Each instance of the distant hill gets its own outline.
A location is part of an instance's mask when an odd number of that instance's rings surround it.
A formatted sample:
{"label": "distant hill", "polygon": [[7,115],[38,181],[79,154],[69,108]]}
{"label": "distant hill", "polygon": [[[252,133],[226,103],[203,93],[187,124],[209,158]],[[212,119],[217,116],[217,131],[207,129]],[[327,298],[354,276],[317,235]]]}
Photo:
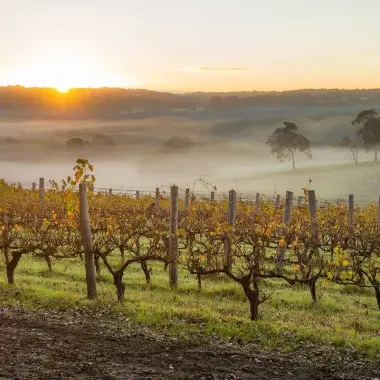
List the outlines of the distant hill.
{"label": "distant hill", "polygon": [[206,114],[265,107],[331,106],[347,106],[354,105],[362,108],[371,107],[380,103],[380,89],[354,90],[324,89],[308,89],[278,92],[262,92],[258,91],[244,92],[214,93],[201,92],[177,94],[139,89],[101,88],[97,89],[87,88],[72,89],[64,94],[52,88],[27,88],[19,86],[0,87],[0,118],[102,118],[111,119],[182,115]]}

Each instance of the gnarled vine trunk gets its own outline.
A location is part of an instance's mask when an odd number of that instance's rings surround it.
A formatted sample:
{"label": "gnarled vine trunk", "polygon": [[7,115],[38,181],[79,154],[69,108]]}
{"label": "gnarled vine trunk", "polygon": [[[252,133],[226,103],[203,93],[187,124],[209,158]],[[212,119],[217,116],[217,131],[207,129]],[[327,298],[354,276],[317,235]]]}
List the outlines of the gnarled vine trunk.
{"label": "gnarled vine trunk", "polygon": [[141,267],[145,275],[146,281],[148,286],[149,285],[151,284],[151,280],[150,271],[146,262],[144,261],[142,262],[141,263]]}
{"label": "gnarled vine trunk", "polygon": [[202,279],[200,274],[197,275],[198,291],[201,291],[202,287]]}
{"label": "gnarled vine trunk", "polygon": [[123,282],[123,272],[118,271],[113,274],[114,279],[114,283],[116,287],[117,296],[118,300],[120,303],[124,302],[125,296],[124,298],[125,292],[125,285]]}
{"label": "gnarled vine trunk", "polygon": [[6,269],[8,284],[14,284],[14,273],[17,266],[20,260],[22,255],[20,254],[13,254],[13,256],[11,260],[6,263]]}
{"label": "gnarled vine trunk", "polygon": [[314,280],[308,283],[308,285],[310,290],[311,298],[312,296],[312,301],[315,302],[317,301],[316,286],[316,282],[318,281]]}
{"label": "gnarled vine trunk", "polygon": [[245,294],[249,302],[250,306],[250,318],[253,322],[254,321],[258,319],[259,315],[258,311],[260,302],[259,297],[259,286],[258,281],[256,278],[253,285],[254,289],[251,289],[249,281],[242,281],[241,285],[242,285]]}
{"label": "gnarled vine trunk", "polygon": [[375,293],[378,307],[378,308],[380,312],[380,288],[378,287],[373,288],[375,289]]}
{"label": "gnarled vine trunk", "polygon": [[100,256],[96,254],[94,257],[94,261],[95,265],[96,275],[99,277],[101,273],[100,260]]}
{"label": "gnarled vine trunk", "polygon": [[47,253],[44,258],[46,262],[48,267],[48,271],[51,272],[53,272],[52,262],[50,257]]}

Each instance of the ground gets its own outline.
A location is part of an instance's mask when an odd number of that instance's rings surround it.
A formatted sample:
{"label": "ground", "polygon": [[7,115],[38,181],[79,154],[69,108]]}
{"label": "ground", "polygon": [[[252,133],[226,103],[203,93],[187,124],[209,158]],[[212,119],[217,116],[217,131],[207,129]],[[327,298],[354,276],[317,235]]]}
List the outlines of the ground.
{"label": "ground", "polygon": [[179,289],[173,292],[168,285],[168,275],[161,264],[149,263],[152,270],[152,284],[148,287],[139,265],[129,267],[124,277],[127,286],[125,304],[117,304],[113,280],[104,267],[98,282],[98,296],[96,300],[87,300],[84,273],[84,264],[78,260],[53,261],[53,273],[47,272],[45,261],[25,255],[16,271],[14,286],[6,285],[4,266],[0,262],[0,380],[23,379],[274,379],[380,379],[380,315],[372,289],[339,286],[325,281],[318,283],[318,303],[312,304],[308,288],[290,286],[284,282],[272,281],[263,284],[266,291],[273,294],[269,300],[260,306],[260,321],[250,322],[248,304],[239,286],[222,276],[205,278],[198,292],[196,279],[181,268],[179,275]]}
{"label": "ground", "polygon": [[131,328],[123,331],[121,319],[111,321],[96,315],[77,314],[71,310],[61,313],[46,312],[42,310],[35,312],[27,312],[21,309],[8,309],[3,311],[0,320],[0,380],[23,379],[197,379],[309,379],[378,379],[380,375],[380,362],[370,361],[351,350],[343,350],[327,347],[308,345],[300,345],[296,351],[286,354],[278,350],[269,350],[253,345],[226,344],[212,339],[208,342],[204,341],[185,341],[181,339],[160,335],[141,328]]}

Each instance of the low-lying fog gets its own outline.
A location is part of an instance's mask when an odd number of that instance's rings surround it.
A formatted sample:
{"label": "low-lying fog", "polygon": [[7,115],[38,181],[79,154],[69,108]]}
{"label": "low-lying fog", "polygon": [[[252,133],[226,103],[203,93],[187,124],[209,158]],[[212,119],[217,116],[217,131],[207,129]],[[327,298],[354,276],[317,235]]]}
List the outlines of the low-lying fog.
{"label": "low-lying fog", "polygon": [[[311,178],[310,188],[316,189],[317,197],[329,199],[345,198],[352,192],[358,201],[375,201],[380,194],[380,183],[379,166],[372,164],[374,153],[362,151],[358,154],[362,164],[353,165],[349,149],[333,147],[345,135],[352,134],[351,116],[314,121],[309,119],[297,121],[301,132],[316,144],[312,147],[312,161],[299,152],[296,157],[297,170],[293,173],[290,162],[279,163],[271,154],[265,142],[275,128],[281,126],[281,120],[262,123],[256,127],[237,124],[230,125],[208,121],[194,121],[182,119],[161,119],[137,121],[99,122],[52,121],[10,122],[0,121],[0,176],[10,182],[20,182],[28,186],[42,177],[59,181],[72,173],[72,168],[77,157],[87,157],[96,169],[97,187],[136,189],[149,191],[175,183],[182,187],[191,186],[200,176],[218,188],[218,193],[223,193],[234,187],[248,197],[258,192],[270,195],[276,191],[282,194],[287,190],[293,190],[298,196]],[[80,138],[89,143],[82,145],[66,145],[70,138]],[[201,184],[197,184],[196,191],[206,191]],[[185,139],[180,141],[170,140],[174,135]],[[179,147],[183,142],[188,147]]]}

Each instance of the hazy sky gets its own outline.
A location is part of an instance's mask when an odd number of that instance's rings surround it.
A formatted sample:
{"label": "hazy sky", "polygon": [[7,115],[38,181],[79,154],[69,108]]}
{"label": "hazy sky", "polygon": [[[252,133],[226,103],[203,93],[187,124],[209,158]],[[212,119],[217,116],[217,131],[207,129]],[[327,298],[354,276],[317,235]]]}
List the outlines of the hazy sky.
{"label": "hazy sky", "polygon": [[107,86],[140,87],[169,91],[216,90],[289,89],[311,87],[334,87],[345,88],[380,87],[380,0],[137,0],[1,0],[0,25],[0,84],[15,84],[59,87],[63,89],[74,86]]}

